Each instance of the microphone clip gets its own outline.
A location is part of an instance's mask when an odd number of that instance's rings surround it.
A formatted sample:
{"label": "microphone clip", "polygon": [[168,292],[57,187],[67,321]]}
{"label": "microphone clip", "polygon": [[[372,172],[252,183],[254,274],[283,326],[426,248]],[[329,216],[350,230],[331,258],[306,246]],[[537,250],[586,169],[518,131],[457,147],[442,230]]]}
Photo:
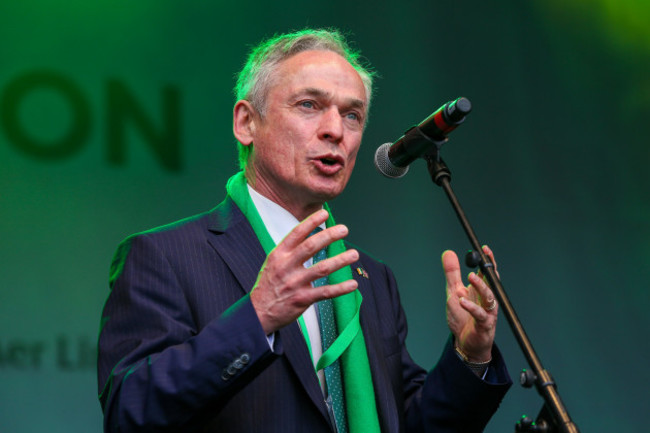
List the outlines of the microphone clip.
{"label": "microphone clip", "polygon": [[428,153],[424,154],[423,157],[427,163],[427,167],[432,180],[437,186],[442,186],[444,181],[451,182],[451,172],[450,170],[444,161],[440,156],[438,150],[431,149]]}

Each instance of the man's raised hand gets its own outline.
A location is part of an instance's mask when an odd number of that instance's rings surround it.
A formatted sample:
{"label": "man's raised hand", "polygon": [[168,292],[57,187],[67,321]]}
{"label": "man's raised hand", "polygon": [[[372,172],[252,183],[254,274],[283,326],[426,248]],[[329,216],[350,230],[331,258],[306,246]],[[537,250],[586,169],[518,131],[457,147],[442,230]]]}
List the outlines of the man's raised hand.
{"label": "man's raised hand", "polygon": [[259,273],[250,297],[264,331],[268,335],[296,320],[310,305],[323,299],[336,297],[354,291],[358,284],[352,279],[336,284],[313,288],[311,282],[334,272],[357,261],[359,257],[357,250],[351,249],[336,256],[325,259],[308,268],[304,268],[304,263],[315,255],[318,251],[348,235],[348,229],[343,225],[332,226],[310,237],[311,232],[327,220],[328,211],[321,209],[308,217],[292,230],[268,255]]}

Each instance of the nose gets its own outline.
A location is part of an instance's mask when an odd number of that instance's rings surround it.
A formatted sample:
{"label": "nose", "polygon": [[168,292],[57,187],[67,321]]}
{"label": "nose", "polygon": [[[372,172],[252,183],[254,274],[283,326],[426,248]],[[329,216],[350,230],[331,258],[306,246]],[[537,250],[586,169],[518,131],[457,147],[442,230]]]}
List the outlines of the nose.
{"label": "nose", "polygon": [[332,142],[337,143],[342,139],[344,132],[343,120],[337,107],[332,106],[323,112],[323,113],[319,127],[318,135],[320,139]]}

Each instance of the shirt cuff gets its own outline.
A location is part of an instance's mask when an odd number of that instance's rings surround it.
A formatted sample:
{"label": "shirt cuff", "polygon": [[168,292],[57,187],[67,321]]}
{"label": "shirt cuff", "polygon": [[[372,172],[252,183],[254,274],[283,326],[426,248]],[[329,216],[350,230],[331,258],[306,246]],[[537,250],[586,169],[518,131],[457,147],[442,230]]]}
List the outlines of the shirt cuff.
{"label": "shirt cuff", "polygon": [[272,352],[273,351],[274,351],[275,336],[275,332],[267,336],[266,334],[266,337],[267,341]]}

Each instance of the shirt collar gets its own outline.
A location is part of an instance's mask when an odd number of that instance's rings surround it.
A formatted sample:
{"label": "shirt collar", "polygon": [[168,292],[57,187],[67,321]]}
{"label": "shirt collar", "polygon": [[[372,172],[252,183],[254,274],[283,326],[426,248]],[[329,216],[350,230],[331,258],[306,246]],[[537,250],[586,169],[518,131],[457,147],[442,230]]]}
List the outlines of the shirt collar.
{"label": "shirt collar", "polygon": [[[261,218],[269,234],[275,243],[277,245],[299,222],[288,210],[259,193],[248,184],[247,185],[251,199]],[[325,229],[325,222],[320,227]]]}

